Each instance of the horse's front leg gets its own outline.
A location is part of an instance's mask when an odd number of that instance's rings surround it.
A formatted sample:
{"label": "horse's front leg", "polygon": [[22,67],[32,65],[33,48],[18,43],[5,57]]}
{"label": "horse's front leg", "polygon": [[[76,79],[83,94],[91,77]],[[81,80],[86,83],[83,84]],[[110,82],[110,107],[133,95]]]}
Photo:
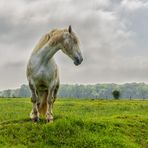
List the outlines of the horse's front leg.
{"label": "horse's front leg", "polygon": [[54,99],[53,96],[53,92],[52,91],[48,91],[47,104],[47,109],[46,116],[47,122],[52,122],[53,120],[53,110],[52,112]]}
{"label": "horse's front leg", "polygon": [[30,116],[33,122],[37,122],[39,119],[39,114],[37,105],[38,105],[37,101],[34,101],[33,97],[31,98],[32,104],[32,110],[30,114]]}
{"label": "horse's front leg", "polygon": [[38,103],[38,98],[35,88],[34,89],[33,85],[29,84],[31,91],[32,95],[31,99],[32,105],[32,110],[30,114],[30,116],[33,122],[37,122],[39,120],[39,116],[38,107],[37,106],[39,102]]}

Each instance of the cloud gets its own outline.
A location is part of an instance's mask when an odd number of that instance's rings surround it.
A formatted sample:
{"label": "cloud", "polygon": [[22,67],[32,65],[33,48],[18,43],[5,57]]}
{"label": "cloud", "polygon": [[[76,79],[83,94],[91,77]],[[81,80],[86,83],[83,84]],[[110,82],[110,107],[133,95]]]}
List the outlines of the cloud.
{"label": "cloud", "polygon": [[60,28],[67,27],[70,23],[80,39],[84,58],[84,62],[79,67],[75,67],[72,61],[61,52],[57,53],[55,57],[60,68],[61,79],[62,83],[92,83],[111,82],[115,82],[146,81],[147,66],[147,33],[148,35],[147,27],[148,23],[147,19],[147,1],[141,0],[133,0],[129,1],[125,0],[120,1],[116,0],[95,0],[87,2],[83,0],[62,0],[64,1],[56,0],[52,1],[48,0],[41,1],[37,0],[14,0],[12,4],[6,0],[1,0],[0,11],[0,55],[3,55],[0,60],[1,84],[0,89],[15,87],[23,83],[27,83],[25,73],[25,68],[32,49],[43,34],[54,28]]}
{"label": "cloud", "polygon": [[143,0],[129,0],[131,1],[127,0],[123,0],[122,2],[122,6],[131,11],[136,11],[134,10],[140,9],[144,7],[148,7],[148,2],[147,2]]}

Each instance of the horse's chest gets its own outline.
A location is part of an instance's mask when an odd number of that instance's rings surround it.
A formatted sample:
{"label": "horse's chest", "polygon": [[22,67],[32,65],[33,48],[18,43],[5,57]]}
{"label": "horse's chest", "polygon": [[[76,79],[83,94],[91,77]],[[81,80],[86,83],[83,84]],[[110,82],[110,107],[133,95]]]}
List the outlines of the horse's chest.
{"label": "horse's chest", "polygon": [[28,79],[34,83],[32,84],[35,84],[37,88],[39,88],[43,86],[46,88],[47,87],[51,86],[54,82],[56,78],[57,71],[57,67],[54,61],[55,60],[50,59],[52,60],[48,61],[48,63],[44,64],[45,63],[40,61],[38,57],[34,56],[35,57],[32,57],[30,62],[28,68],[30,71],[28,75]]}
{"label": "horse's chest", "polygon": [[48,67],[41,66],[40,68],[36,70],[34,74],[34,79],[35,77],[36,81],[45,81],[46,82],[51,80],[54,74],[53,70],[50,68],[49,70]]}

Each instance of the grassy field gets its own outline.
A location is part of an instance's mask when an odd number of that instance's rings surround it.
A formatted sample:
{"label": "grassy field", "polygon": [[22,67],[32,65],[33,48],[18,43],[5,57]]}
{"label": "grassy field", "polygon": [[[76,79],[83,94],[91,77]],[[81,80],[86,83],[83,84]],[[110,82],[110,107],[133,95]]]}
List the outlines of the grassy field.
{"label": "grassy field", "polygon": [[0,99],[0,148],[14,147],[23,148],[27,147],[32,148],[74,148],[72,147],[81,148],[148,148],[148,101],[135,101],[137,100],[129,101],[127,100],[121,101],[89,100],[67,99],[60,99],[56,101],[54,108],[54,114],[55,119],[53,123],[46,123],[45,119],[41,119],[39,123],[32,123],[29,118],[29,114],[31,109],[31,104],[30,99],[20,98],[16,99]]}

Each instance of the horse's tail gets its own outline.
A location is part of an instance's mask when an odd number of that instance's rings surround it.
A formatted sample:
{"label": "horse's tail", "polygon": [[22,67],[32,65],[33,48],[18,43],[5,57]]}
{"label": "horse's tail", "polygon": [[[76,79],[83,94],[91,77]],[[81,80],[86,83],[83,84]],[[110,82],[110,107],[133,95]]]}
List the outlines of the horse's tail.
{"label": "horse's tail", "polygon": [[47,111],[47,93],[44,92],[44,94],[43,92],[41,96],[40,94],[40,103],[38,107],[38,110],[41,115],[45,116],[45,115]]}

